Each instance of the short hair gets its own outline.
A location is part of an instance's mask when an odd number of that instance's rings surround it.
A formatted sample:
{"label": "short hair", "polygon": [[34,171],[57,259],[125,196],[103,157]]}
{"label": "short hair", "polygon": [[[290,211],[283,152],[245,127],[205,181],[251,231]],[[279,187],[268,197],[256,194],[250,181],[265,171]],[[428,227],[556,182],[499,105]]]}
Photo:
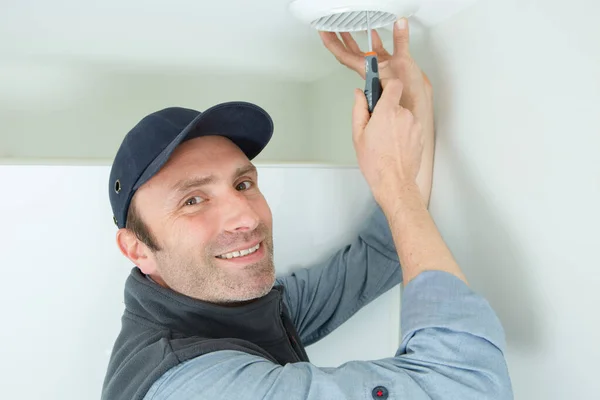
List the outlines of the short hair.
{"label": "short hair", "polygon": [[135,205],[135,195],[129,205],[125,227],[133,232],[137,238],[141,241],[153,251],[157,251],[161,250],[156,241],[156,240],[143,220],[139,214]]}

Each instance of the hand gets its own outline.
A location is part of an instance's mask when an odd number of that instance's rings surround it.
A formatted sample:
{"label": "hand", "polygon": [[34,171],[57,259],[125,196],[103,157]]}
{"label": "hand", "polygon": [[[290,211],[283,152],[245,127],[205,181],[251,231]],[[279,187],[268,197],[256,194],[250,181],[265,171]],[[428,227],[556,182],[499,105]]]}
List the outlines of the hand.
{"label": "hand", "polygon": [[[372,36],[373,50],[377,55],[379,63],[379,74],[382,81],[389,79],[400,79],[405,87],[399,104],[413,112],[424,126],[433,126],[433,92],[431,83],[425,73],[424,74],[409,53],[409,32],[408,21],[404,18],[395,23],[393,34],[394,50],[391,56],[384,47],[376,30],[372,30]],[[358,45],[349,32],[340,33],[342,40],[339,39],[335,32],[319,32],[322,40],[327,49],[333,54],[340,63],[353,70],[365,79],[364,54],[360,49]]]}
{"label": "hand", "polygon": [[[428,206],[432,185],[434,149],[435,137],[434,130],[433,90],[428,77],[424,74],[410,55],[409,46],[409,28],[407,19],[401,19],[394,26],[393,38],[394,48],[392,56],[385,50],[378,34],[374,29],[372,33],[373,50],[377,53],[379,64],[379,73],[383,86],[390,79],[398,79],[403,83],[404,87],[399,103],[404,108],[409,110],[419,122],[422,128],[423,142],[423,151],[420,171],[416,181],[424,201]],[[342,42],[334,32],[319,32],[325,45],[340,63],[357,72],[360,76],[365,77],[364,62],[364,55],[350,33],[341,33]]]}
{"label": "hand", "polygon": [[378,200],[390,189],[406,185],[415,185],[421,162],[423,143],[422,129],[420,124],[409,110],[399,105],[403,90],[403,83],[397,79],[390,79],[384,83],[383,92],[371,116],[366,99],[361,89],[355,89],[355,101],[352,120],[354,145],[359,166],[376,199]]}

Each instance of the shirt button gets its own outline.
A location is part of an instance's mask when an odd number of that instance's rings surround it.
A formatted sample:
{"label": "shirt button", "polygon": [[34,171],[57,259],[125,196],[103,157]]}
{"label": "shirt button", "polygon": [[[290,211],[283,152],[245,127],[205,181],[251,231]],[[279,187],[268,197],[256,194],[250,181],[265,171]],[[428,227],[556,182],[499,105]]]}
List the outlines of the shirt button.
{"label": "shirt button", "polygon": [[388,398],[388,391],[385,387],[381,386],[378,386],[373,389],[372,393],[372,397],[375,399],[380,400],[384,400]]}

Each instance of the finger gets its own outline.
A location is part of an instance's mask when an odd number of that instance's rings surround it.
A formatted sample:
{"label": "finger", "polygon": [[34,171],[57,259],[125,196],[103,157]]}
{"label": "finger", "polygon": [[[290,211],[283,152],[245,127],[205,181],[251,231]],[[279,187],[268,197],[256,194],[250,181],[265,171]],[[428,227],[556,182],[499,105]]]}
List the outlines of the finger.
{"label": "finger", "polygon": [[360,48],[356,42],[350,32],[341,32],[340,34],[343,41],[347,49],[356,54],[362,55]]}
{"label": "finger", "polygon": [[319,32],[322,40],[325,46],[335,57],[340,63],[356,71],[364,77],[364,60],[362,56],[349,51],[338,37],[335,32]]}
{"label": "finger", "polygon": [[409,38],[410,34],[409,30],[408,21],[406,18],[400,18],[394,25],[393,34],[394,50],[394,54],[409,54]]}
{"label": "finger", "polygon": [[419,120],[415,118],[414,125],[413,123],[413,128],[412,128],[417,135],[418,133],[421,144],[423,143],[424,137],[422,134],[421,136],[422,126]]}
{"label": "finger", "polygon": [[419,143],[421,150],[423,149],[425,141],[425,135],[422,134],[422,126],[420,122],[417,119],[413,126],[413,132],[418,135],[419,139]]}
{"label": "finger", "polygon": [[431,86],[431,82],[428,77],[426,73],[424,72],[422,72],[423,77],[426,83]]}
{"label": "finger", "polygon": [[382,93],[377,105],[376,108],[381,104],[391,107],[399,107],[400,100],[402,96],[403,88],[402,82],[398,79],[388,79],[386,80],[382,80]]}
{"label": "finger", "polygon": [[372,40],[373,50],[377,53],[378,57],[390,57],[390,55],[386,49],[384,47],[381,39],[378,33],[374,28],[372,31]]}
{"label": "finger", "polygon": [[366,98],[364,92],[359,89],[355,89],[354,94],[355,98],[352,115],[352,127],[353,139],[357,140],[359,136],[363,133],[368,122],[370,118],[370,115]]}

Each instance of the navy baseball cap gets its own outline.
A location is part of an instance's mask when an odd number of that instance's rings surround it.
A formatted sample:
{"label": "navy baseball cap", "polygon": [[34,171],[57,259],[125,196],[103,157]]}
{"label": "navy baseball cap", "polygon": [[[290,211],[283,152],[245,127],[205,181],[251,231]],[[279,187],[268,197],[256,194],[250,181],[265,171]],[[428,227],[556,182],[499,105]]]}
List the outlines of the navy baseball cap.
{"label": "navy baseball cap", "polygon": [[128,132],[116,154],[110,173],[109,184],[109,196],[113,213],[113,222],[120,228],[124,228],[130,203],[135,191],[156,174],[167,161],[177,146],[187,140],[201,136],[216,135],[228,138],[240,148],[250,160],[256,157],[270,141],[273,133],[273,122],[269,114],[257,105],[245,102],[236,101],[218,104],[202,112],[191,109],[176,107],[165,108],[148,115],[141,120]]}

